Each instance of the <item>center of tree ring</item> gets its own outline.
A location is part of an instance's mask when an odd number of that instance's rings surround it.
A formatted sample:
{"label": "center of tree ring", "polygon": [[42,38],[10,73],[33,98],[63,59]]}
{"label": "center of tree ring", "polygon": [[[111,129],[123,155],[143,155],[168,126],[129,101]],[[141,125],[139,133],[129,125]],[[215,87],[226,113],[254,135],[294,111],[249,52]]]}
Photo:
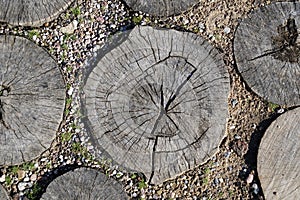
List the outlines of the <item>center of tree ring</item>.
{"label": "center of tree ring", "polygon": [[[153,136],[166,137],[171,137],[177,134],[178,126],[174,120],[171,114],[175,112],[179,113],[181,112],[181,108],[179,104],[176,100],[175,93],[171,89],[167,88],[163,84],[151,83],[147,83],[149,84],[140,85],[135,89],[131,95],[129,103],[130,111],[130,115],[135,124],[143,124],[143,122],[147,121],[147,113],[157,113],[156,119],[156,123],[157,131],[149,132],[149,137]],[[171,98],[174,98],[173,102]]]}
{"label": "center of tree ring", "polygon": [[274,48],[274,50],[272,56],[276,59],[287,62],[295,63],[298,62],[300,56],[300,52],[299,35],[297,29],[296,22],[295,24],[295,19],[291,18],[290,18],[283,24],[278,26],[277,29],[278,35],[273,37],[272,38],[272,44]]}
{"label": "center of tree ring", "polygon": [[[191,78],[196,70],[191,64],[187,63],[185,59],[178,57],[170,57],[149,66],[143,71],[139,68],[131,68],[131,71],[123,75],[111,90],[110,94],[107,99],[110,104],[108,111],[110,116],[114,119],[115,125],[114,133],[116,130],[133,132],[138,135],[151,139],[158,137],[172,137],[179,134],[183,130],[187,129],[183,126],[187,113],[191,113],[198,109],[197,104],[197,96],[189,79]],[[111,124],[104,123],[107,129],[111,129]],[[107,105],[100,105],[100,107],[107,107]],[[130,130],[126,129],[130,126]]]}

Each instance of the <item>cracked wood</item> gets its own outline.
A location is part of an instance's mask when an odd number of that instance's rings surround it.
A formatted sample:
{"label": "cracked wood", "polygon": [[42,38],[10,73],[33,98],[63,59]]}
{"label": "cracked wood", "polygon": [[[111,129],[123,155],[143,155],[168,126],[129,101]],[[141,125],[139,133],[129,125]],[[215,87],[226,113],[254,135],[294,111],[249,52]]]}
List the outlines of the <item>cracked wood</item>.
{"label": "cracked wood", "polygon": [[182,12],[187,10],[200,1],[198,0],[180,0],[182,1],[174,0],[125,0],[126,4],[134,10],[137,11],[141,11],[148,14],[156,16],[168,16],[181,13]]}
{"label": "cracked wood", "polygon": [[58,177],[51,182],[48,186],[45,193],[42,195],[41,199],[49,200],[64,199],[80,199],[84,200],[105,199],[119,199],[121,200],[128,199],[128,197],[124,191],[121,184],[94,169],[84,168],[82,167],[66,173]]}
{"label": "cracked wood", "polygon": [[300,145],[299,141],[300,137],[300,108],[296,108],[285,113],[278,117],[270,126],[265,133],[263,137],[259,148],[257,169],[262,188],[266,199],[279,199],[281,200],[298,199],[300,195],[300,169]]}
{"label": "cracked wood", "polygon": [[300,2],[277,2],[254,11],[240,23],[235,34],[234,45],[234,51],[238,69],[249,87],[256,93],[268,101],[282,105],[293,106],[300,105],[300,70],[299,66],[300,60],[300,38],[299,34],[300,28]]}
{"label": "cracked wood", "polygon": [[99,145],[117,162],[125,167],[142,172],[147,176],[149,182],[161,182],[206,161],[217,149],[220,142],[224,135],[227,112],[227,98],[229,91],[229,82],[227,72],[219,54],[206,42],[201,38],[193,34],[180,32],[172,30],[159,30],[148,27],[136,27],[130,32],[116,37],[124,41],[102,57],[103,52],[99,52],[99,57],[87,78],[84,88],[85,95],[84,104],[90,127]]}
{"label": "cracked wood", "polygon": [[74,0],[56,0],[52,1],[46,0],[48,1],[34,0],[0,0],[0,22],[6,22],[10,24],[18,26],[18,25],[25,26],[40,26],[44,23],[48,22],[52,20],[56,17],[70,5]]}
{"label": "cracked wood", "polygon": [[39,47],[30,41],[24,38],[12,36],[0,36],[0,130],[0,165],[9,165],[18,164],[35,158],[49,147],[61,122],[64,108],[65,96],[65,90],[63,78],[54,60],[43,48]]}

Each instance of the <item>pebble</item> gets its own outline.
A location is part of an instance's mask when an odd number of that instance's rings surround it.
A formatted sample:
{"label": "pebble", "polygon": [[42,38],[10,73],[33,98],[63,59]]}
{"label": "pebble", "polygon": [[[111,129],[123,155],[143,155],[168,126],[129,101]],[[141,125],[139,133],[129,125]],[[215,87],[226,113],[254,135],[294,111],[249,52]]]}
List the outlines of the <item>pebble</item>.
{"label": "pebble", "polygon": [[236,108],[235,107],[238,103],[239,102],[235,99],[231,99],[231,104],[232,108]]}
{"label": "pebble", "polygon": [[285,110],[281,108],[282,109],[280,109],[276,112],[279,114],[281,114],[285,112]]}
{"label": "pebble", "polygon": [[229,34],[231,30],[229,27],[225,27],[224,29],[224,33],[227,34]]}
{"label": "pebble", "polygon": [[214,178],[214,184],[217,185],[219,184],[219,179],[218,178]]}
{"label": "pebble", "polygon": [[259,190],[258,185],[255,183],[252,185],[253,191],[254,194],[258,194]]}
{"label": "pebble", "polygon": [[254,179],[254,175],[251,173],[250,173],[246,181],[248,184],[252,183],[253,179]]}
{"label": "pebble", "polygon": [[21,180],[25,177],[26,173],[24,170],[18,170],[17,174],[18,176],[18,180]]}
{"label": "pebble", "polygon": [[22,191],[26,189],[27,185],[27,183],[21,182],[17,185],[19,191]]}
{"label": "pebble", "polygon": [[241,136],[237,135],[236,135],[233,137],[237,140],[241,139]]}
{"label": "pebble", "polygon": [[37,180],[37,175],[36,174],[32,174],[30,177],[30,181],[34,182],[35,181]]}
{"label": "pebble", "polygon": [[23,181],[25,182],[29,182],[30,180],[28,176],[26,176]]}
{"label": "pebble", "polygon": [[6,182],[5,181],[5,174],[3,174],[0,178],[0,183]]}

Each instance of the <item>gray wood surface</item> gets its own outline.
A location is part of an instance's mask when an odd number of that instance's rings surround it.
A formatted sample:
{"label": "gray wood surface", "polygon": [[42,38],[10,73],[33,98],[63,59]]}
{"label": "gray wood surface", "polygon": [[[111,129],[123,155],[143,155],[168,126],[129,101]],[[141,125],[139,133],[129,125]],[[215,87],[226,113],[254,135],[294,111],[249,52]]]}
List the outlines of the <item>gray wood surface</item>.
{"label": "gray wood surface", "polygon": [[136,11],[141,11],[148,14],[156,16],[169,16],[174,14],[178,14],[190,8],[200,0],[179,0],[181,1],[175,0],[124,0],[129,7]]}
{"label": "gray wood surface", "polygon": [[13,25],[30,26],[39,26],[46,22],[48,22],[55,18],[73,2],[73,0],[0,0],[0,22],[6,22]]}
{"label": "gray wood surface", "polygon": [[0,199],[3,200],[9,200],[10,199],[6,191],[3,187],[4,186],[0,185]]}
{"label": "gray wood surface", "polygon": [[10,36],[0,36],[0,131],[0,165],[7,165],[18,164],[32,159],[38,155],[49,147],[61,122],[64,108],[65,96],[65,90],[63,78],[55,62],[45,50],[25,38]]}
{"label": "gray wood surface", "polygon": [[254,11],[240,23],[235,33],[234,46],[234,53],[238,68],[244,79],[253,91],[267,100],[278,104],[291,106],[300,105],[300,70],[299,66],[300,60],[300,10],[300,2],[283,2],[281,3],[275,3]]}
{"label": "gray wood surface", "polygon": [[258,173],[262,188],[266,199],[283,200],[299,199],[300,195],[300,119],[300,108],[297,108],[281,115],[270,125],[262,139],[259,149],[258,158]]}
{"label": "gray wood surface", "polygon": [[211,155],[215,153],[220,142],[224,135],[227,112],[227,99],[229,92],[229,81],[227,72],[221,57],[215,49],[201,38],[194,34],[180,32],[173,30],[160,30],[149,27],[136,27],[129,33],[123,33],[123,42],[102,57],[101,52],[99,54],[99,61],[88,76],[84,89],[85,95],[85,107],[91,129],[101,147],[108,152],[115,161],[128,168],[143,172],[147,177],[149,182],[160,183],[164,180],[206,161]]}
{"label": "gray wood surface", "polygon": [[123,190],[122,185],[117,182],[116,180],[110,179],[105,175],[101,173],[96,170],[87,168],[78,168],[73,171],[68,172],[58,177],[51,182],[48,186],[45,193],[42,195],[41,199],[48,200],[95,200],[124,200],[129,198]]}

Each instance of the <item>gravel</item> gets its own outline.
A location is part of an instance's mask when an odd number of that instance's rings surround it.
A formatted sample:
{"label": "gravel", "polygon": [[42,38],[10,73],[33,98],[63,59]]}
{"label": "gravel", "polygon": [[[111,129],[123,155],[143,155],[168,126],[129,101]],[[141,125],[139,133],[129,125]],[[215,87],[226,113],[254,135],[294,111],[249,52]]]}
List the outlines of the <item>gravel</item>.
{"label": "gravel", "polygon": [[[65,78],[67,88],[66,93],[67,99],[64,120],[50,149],[33,161],[16,166],[0,166],[0,181],[13,198],[34,197],[39,197],[51,180],[76,166],[89,166],[100,170],[123,184],[125,190],[132,199],[166,199],[170,198],[199,199],[263,199],[263,195],[259,185],[258,177],[256,173],[256,156],[248,152],[256,147],[251,142],[255,136],[260,137],[263,127],[260,122],[275,113],[268,108],[268,104],[248,89],[238,74],[233,57],[232,42],[234,31],[240,18],[245,17],[248,12],[269,2],[264,0],[258,1],[223,1],[219,0],[209,1],[203,1],[185,13],[167,18],[154,18],[146,14],[132,12],[118,0],[88,0],[84,1],[77,1],[64,13],[57,19],[37,29],[30,29],[26,27],[14,27],[4,24],[0,24],[0,34],[12,34],[26,37],[46,49],[56,59]],[[82,121],[82,116],[80,108],[80,100],[82,81],[86,62],[94,53],[98,49],[102,47],[110,36],[116,32],[124,30],[134,25],[134,23],[194,32],[208,40],[222,52],[224,60],[230,73],[232,91],[229,95],[229,117],[227,125],[226,138],[222,141],[219,151],[206,163],[164,182],[160,185],[148,185],[142,174],[137,173],[123,169],[109,159],[98,149],[94,146]],[[276,112],[281,113],[285,111],[282,107]],[[99,156],[103,159],[94,159]],[[80,10],[79,14],[74,9]]]}

